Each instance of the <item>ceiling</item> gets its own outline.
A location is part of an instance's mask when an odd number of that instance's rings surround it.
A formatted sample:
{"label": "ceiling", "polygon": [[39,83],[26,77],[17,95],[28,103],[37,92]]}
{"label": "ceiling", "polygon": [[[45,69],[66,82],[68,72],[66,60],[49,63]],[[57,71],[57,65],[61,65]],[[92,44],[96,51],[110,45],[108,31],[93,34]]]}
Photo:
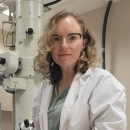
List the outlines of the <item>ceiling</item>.
{"label": "ceiling", "polygon": [[[107,4],[109,0],[61,0],[61,1],[53,5],[49,6],[50,9],[52,9],[46,12],[44,12],[44,22],[46,23],[50,17],[54,15],[57,12],[64,9],[68,9],[72,11],[76,12],[80,14],[83,14],[102,7],[105,6],[107,6]],[[1,8],[1,4],[5,4],[5,5],[9,6],[16,0],[0,0],[0,4],[0,8]],[[8,20],[8,16],[4,15],[5,14],[0,13],[0,28],[2,28],[2,21],[5,20],[5,21]],[[44,0],[44,4],[49,3],[57,0]],[[4,26],[4,30],[8,30],[10,27],[10,25],[6,24]],[[122,0],[113,0],[113,4],[114,3]],[[3,1],[5,2],[1,3]]]}

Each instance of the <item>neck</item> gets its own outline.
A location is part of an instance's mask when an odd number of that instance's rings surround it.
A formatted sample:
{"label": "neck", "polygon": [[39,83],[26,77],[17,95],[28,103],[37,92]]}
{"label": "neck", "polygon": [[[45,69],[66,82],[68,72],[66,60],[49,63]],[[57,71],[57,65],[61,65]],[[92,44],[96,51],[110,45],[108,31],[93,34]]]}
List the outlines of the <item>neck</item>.
{"label": "neck", "polygon": [[62,80],[65,80],[75,76],[76,73],[75,72],[73,68],[68,68],[70,67],[66,68],[63,68],[65,69],[61,68],[62,72]]}
{"label": "neck", "polygon": [[61,68],[62,72],[62,77],[58,84],[58,92],[59,94],[67,87],[72,84],[72,82],[76,73],[75,72],[73,68],[67,67],[62,68],[64,67]]}

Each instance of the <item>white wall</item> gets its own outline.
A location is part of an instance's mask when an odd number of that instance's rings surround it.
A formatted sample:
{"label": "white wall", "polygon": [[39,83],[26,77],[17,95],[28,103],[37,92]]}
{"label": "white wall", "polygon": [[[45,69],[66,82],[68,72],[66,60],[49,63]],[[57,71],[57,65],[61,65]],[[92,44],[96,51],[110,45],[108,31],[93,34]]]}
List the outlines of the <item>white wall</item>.
{"label": "white wall", "polygon": [[[127,130],[130,130],[130,111],[129,113],[130,107],[130,83],[130,39],[130,0],[121,0],[123,1],[113,4],[112,6],[109,14],[107,26],[106,41],[106,69],[112,73],[125,87],[127,91],[126,90],[127,98],[127,112],[128,126]],[[86,21],[86,22],[88,25],[95,33],[99,42],[101,42],[102,38],[102,29],[105,11],[106,11],[106,7],[104,7],[93,11],[82,15],[82,16]]]}

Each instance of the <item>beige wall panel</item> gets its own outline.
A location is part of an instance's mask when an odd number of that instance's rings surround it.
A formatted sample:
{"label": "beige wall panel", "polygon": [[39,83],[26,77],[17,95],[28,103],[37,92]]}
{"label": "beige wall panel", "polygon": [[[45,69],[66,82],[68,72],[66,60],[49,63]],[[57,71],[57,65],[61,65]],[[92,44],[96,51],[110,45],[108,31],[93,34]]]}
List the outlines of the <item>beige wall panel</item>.
{"label": "beige wall panel", "polygon": [[2,111],[1,116],[2,114],[2,124],[1,122],[2,127],[1,125],[2,130],[12,130],[12,112],[8,111]]}

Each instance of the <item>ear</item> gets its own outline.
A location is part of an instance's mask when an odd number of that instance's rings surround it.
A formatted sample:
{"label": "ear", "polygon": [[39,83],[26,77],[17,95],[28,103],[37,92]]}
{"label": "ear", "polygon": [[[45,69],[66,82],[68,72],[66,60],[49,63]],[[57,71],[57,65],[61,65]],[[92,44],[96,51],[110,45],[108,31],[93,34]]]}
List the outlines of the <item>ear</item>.
{"label": "ear", "polygon": [[84,38],[86,39],[83,39],[83,50],[84,48],[85,47],[87,46],[88,39]]}

